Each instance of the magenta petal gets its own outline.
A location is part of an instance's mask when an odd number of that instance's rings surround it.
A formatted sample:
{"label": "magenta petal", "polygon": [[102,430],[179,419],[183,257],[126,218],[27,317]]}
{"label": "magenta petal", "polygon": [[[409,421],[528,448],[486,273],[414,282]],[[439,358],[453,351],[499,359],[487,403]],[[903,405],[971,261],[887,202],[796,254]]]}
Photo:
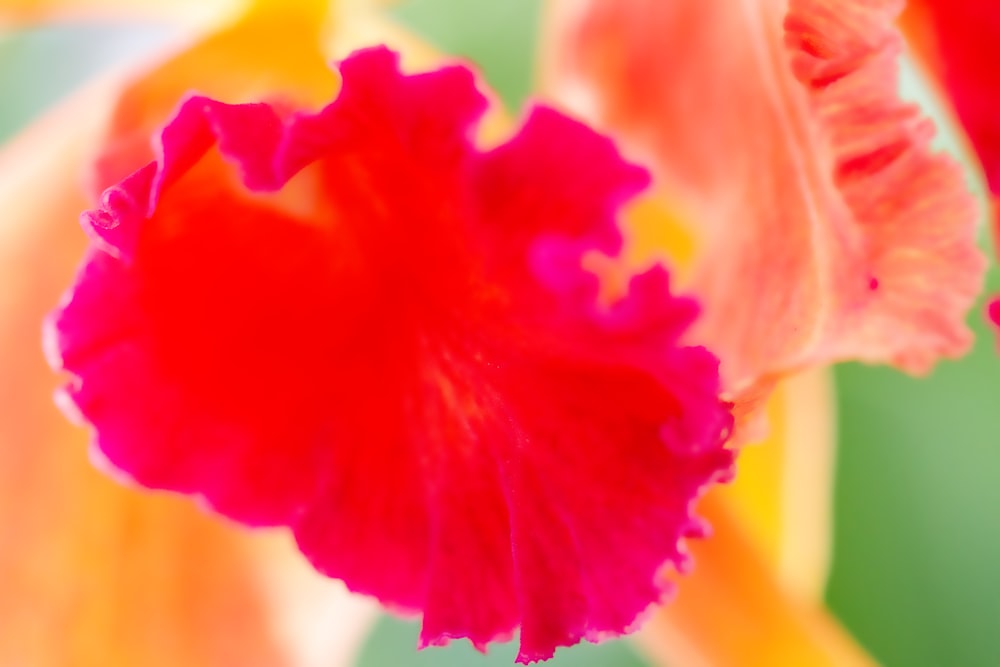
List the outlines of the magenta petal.
{"label": "magenta petal", "polygon": [[358,52],[342,64],[343,88],[338,98],[317,113],[281,113],[266,105],[227,105],[200,97],[188,98],[159,136],[158,159],[115,187],[86,219],[101,246],[90,253],[67,300],[47,325],[54,364],[74,374],[66,393],[96,432],[95,445],[111,466],[142,485],[196,495],[223,514],[250,525],[286,525],[316,569],[398,610],[423,613],[422,646],[465,637],[480,649],[521,629],[521,663],[547,658],[560,646],[626,633],[663,594],[661,569],[684,565],[682,540],[701,530],[691,506],[703,488],[728,473],[733,455],[723,447],[732,420],[719,392],[718,362],[706,351],[677,343],[698,312],[693,300],[672,296],[666,271],[658,268],[634,279],[625,298],[611,305],[598,303],[596,278],[580,268],[586,252],[618,250],[617,209],[649,182],[645,170],[624,162],[608,139],[549,109],[535,108],[510,141],[484,154],[469,140],[487,104],[468,69],[455,67],[403,77],[396,55],[382,48]]}
{"label": "magenta petal", "polygon": [[515,255],[525,255],[525,244],[533,243],[541,235],[582,238],[589,244],[589,249],[615,255],[620,249],[622,240],[616,219],[618,207],[646,188],[651,180],[646,169],[624,163],[611,140],[547,107],[537,106],[530,110],[519,133],[507,142],[484,155],[476,167],[475,175],[480,215],[496,235],[494,242],[509,252],[502,258],[513,263]]}

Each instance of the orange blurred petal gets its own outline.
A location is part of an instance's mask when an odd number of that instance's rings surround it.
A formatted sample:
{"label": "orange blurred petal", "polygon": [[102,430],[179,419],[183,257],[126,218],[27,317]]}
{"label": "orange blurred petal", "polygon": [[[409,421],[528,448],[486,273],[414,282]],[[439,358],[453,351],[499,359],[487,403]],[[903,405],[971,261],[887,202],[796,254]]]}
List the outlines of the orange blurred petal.
{"label": "orange blurred petal", "polygon": [[200,26],[216,22],[233,15],[246,4],[247,0],[3,0],[0,4],[0,27],[6,27],[50,21],[105,20],[126,21],[147,20],[164,21],[191,26]]}
{"label": "orange blurred petal", "polygon": [[767,440],[742,449],[737,477],[731,485],[713,490],[699,506],[714,529],[710,539],[689,543],[694,559],[694,570],[678,581],[678,597],[656,615],[640,635],[640,646],[654,658],[654,664],[733,666],[863,665],[872,663],[823,608],[822,600],[828,572],[831,523],[830,512],[834,434],[829,370],[794,375],[778,385],[766,408],[772,426]]}
{"label": "orange blurred petal", "polygon": [[[250,9],[230,25],[176,48],[175,52],[137,70],[120,95],[88,189],[95,196],[153,157],[149,138],[171,115],[185,95],[194,92],[231,103],[263,100],[305,109],[320,106],[335,95],[340,82],[330,66],[331,59],[345,57],[353,50],[375,44],[386,44],[399,51],[407,68],[426,68],[441,61],[441,54],[408,31],[370,10],[388,2],[384,0],[244,0]],[[496,136],[500,115],[492,112],[485,123],[486,131]]]}
{"label": "orange blurred petal", "polygon": [[677,598],[656,613],[639,634],[639,646],[655,664],[696,667],[849,667],[875,664],[828,614],[817,600],[799,595],[783,585],[729,506],[711,493],[700,505],[703,514],[713,526],[713,536],[690,544],[697,571],[679,583]]}
{"label": "orange blurred petal", "polygon": [[[1,0],[0,5],[0,27],[17,26],[34,23],[57,21],[93,20],[134,21],[165,21],[193,27],[209,25],[241,15],[249,8],[286,12],[295,11],[302,6],[320,6],[309,0],[182,0]],[[328,0],[324,4],[328,10],[336,5],[342,12],[352,13],[370,8],[395,4],[395,0]]]}
{"label": "orange blurred petal", "polygon": [[194,91],[228,103],[266,100],[285,103],[301,108],[316,106],[333,97],[340,83],[330,69],[322,49],[323,35],[327,28],[328,3],[324,0],[301,0],[284,4],[269,0],[258,0],[250,11],[232,25],[206,36],[163,61],[138,72],[120,95],[91,186],[95,195],[152,159],[151,135],[172,113],[185,95]]}
{"label": "orange blurred petal", "polygon": [[52,391],[60,381],[48,369],[40,348],[40,322],[69,283],[86,241],[76,217],[85,205],[78,178],[93,137],[106,116],[110,85],[100,85],[43,120],[0,153],[0,266],[3,272],[0,295],[0,457],[0,588],[0,664],[40,667],[134,666],[155,667],[238,665],[269,667],[285,664],[268,633],[263,599],[247,562],[252,538],[200,513],[194,506],[164,495],[140,494],[116,485],[91,469],[86,456],[87,433],[67,423],[52,404]]}
{"label": "orange blurred petal", "polygon": [[779,383],[767,402],[766,411],[769,427],[766,439],[741,449],[735,482],[712,491],[718,502],[724,504],[784,586],[814,600],[821,600],[829,572],[832,529],[832,493],[836,436],[832,379],[829,369],[815,369],[788,377]]}
{"label": "orange blurred petal", "polygon": [[849,358],[891,363],[913,372],[926,371],[937,357],[963,354],[972,339],[962,320],[980,286],[985,263],[975,247],[976,210],[955,162],[928,151],[932,125],[896,98],[896,57],[900,41],[891,24],[898,2],[881,0],[792,0],[790,13],[784,2],[557,0],[553,3],[548,84],[558,96],[623,139],[637,158],[652,162],[661,189],[687,213],[699,251],[689,286],[700,296],[705,310],[697,337],[721,357],[728,390],[760,400],[776,377],[801,367]]}

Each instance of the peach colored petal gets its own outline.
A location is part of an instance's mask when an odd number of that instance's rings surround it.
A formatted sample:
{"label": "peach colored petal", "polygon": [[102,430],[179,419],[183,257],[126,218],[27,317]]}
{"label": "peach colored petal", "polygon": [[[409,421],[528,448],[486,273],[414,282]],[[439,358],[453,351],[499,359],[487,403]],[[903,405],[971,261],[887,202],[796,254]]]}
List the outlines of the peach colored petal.
{"label": "peach colored petal", "polygon": [[280,534],[256,540],[251,555],[255,569],[255,581],[261,585],[269,605],[272,632],[288,653],[289,663],[295,667],[354,667],[370,630],[380,614],[380,607],[374,599],[350,593],[342,582],[321,576],[303,557],[290,535]]}
{"label": "peach colored petal", "polygon": [[[252,5],[264,9],[295,10],[299,6],[311,4],[311,0],[177,0],[3,0],[0,4],[0,27],[56,21],[91,20],[136,21],[154,21],[169,22],[192,27],[201,27],[236,17]],[[330,0],[326,3],[331,9],[335,4],[340,12],[355,13],[370,8],[395,4],[395,0]]]}
{"label": "peach colored petal", "polygon": [[555,0],[552,9],[547,85],[559,98],[612,131],[654,165],[662,192],[691,220],[698,250],[690,285],[706,306],[697,338],[721,355],[727,386],[734,395],[760,400],[778,376],[804,366],[850,358],[891,363],[913,372],[926,371],[939,356],[957,356],[967,349],[971,337],[962,320],[980,286],[984,263],[975,246],[976,211],[956,163],[929,151],[931,123],[896,98],[896,63],[900,40],[891,23],[900,2],[868,0],[793,0],[789,8],[779,1],[727,3],[589,0]]}
{"label": "peach colored petal", "polygon": [[681,665],[691,667],[849,667],[875,664],[828,614],[817,600],[800,596],[782,584],[741,523],[719,497],[710,494],[699,506],[714,528],[712,537],[691,545],[697,574],[687,578],[680,587],[676,599],[659,611],[646,625],[638,637],[639,647],[655,665]]}
{"label": "peach colored petal", "polygon": [[49,21],[98,20],[132,21],[141,20],[165,21],[190,26],[206,25],[233,15],[246,4],[245,0],[46,0],[4,0],[0,5],[0,27],[37,23]]}
{"label": "peach colored petal", "polygon": [[270,667],[284,664],[267,627],[263,599],[245,557],[254,539],[204,515],[188,503],[163,495],[143,495],[121,488],[92,469],[85,457],[87,433],[66,423],[52,403],[52,391],[60,381],[49,372],[38,343],[42,317],[70,279],[86,241],[76,219],[87,203],[80,192],[78,176],[91,140],[106,115],[110,86],[101,84],[37,124],[0,154],[0,206],[4,212],[0,229],[0,377],[0,461],[0,588],[0,664],[40,667],[257,665]]}

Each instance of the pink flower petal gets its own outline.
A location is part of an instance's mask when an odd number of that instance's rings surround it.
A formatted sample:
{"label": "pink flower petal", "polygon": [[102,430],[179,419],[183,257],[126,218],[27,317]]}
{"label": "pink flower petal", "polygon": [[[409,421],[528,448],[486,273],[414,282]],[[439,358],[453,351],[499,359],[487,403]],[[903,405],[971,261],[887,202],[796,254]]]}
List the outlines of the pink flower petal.
{"label": "pink flower petal", "polygon": [[551,80],[555,89],[653,164],[657,185],[689,218],[699,249],[690,286],[705,307],[691,338],[708,344],[720,357],[727,390],[742,400],[762,396],[777,376],[806,366],[845,359],[890,363],[912,372],[926,371],[939,357],[963,354],[972,338],[963,321],[980,287],[985,263],[975,245],[976,207],[953,160],[930,150],[931,123],[897,97],[897,59],[901,41],[892,22],[901,2],[881,0],[807,0],[746,2],[566,0],[555,29]]}
{"label": "pink flower petal", "polygon": [[685,563],[681,540],[702,530],[690,507],[704,486],[728,474],[732,454],[722,446],[732,419],[720,400],[717,360],[705,350],[676,343],[698,312],[694,302],[670,295],[666,271],[658,268],[635,278],[626,297],[611,306],[598,304],[596,280],[581,268],[582,253],[617,248],[616,209],[647,184],[646,172],[623,162],[609,140],[546,108],[534,109],[510,142],[484,154],[468,138],[487,105],[466,68],[454,67],[415,76],[400,76],[395,53],[373,48],[342,63],[343,88],[339,98],[316,114],[283,115],[265,105],[232,105],[190,97],[159,136],[158,160],[121,183],[84,221],[98,238],[67,301],[49,322],[55,363],[76,376],[66,392],[96,432],[96,446],[111,465],[143,485],[201,496],[219,512],[250,525],[288,525],[317,569],[399,610],[424,612],[423,646],[465,636],[480,648],[521,628],[521,662],[548,658],[556,647],[626,632],[664,592],[657,573]]}

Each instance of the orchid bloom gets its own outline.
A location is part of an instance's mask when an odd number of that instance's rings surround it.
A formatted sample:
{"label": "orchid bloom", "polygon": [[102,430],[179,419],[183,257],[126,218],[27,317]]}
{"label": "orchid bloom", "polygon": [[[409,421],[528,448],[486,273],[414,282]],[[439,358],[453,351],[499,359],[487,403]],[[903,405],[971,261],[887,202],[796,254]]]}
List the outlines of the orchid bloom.
{"label": "orchid bloom", "polygon": [[[893,7],[846,1],[748,9],[722,18],[704,3],[552,3],[545,87],[552,99],[587,118],[625,149],[552,109],[538,107],[513,131],[505,120],[486,119],[486,149],[467,138],[487,105],[467,69],[430,69],[437,56],[397,30],[346,10],[330,20],[322,3],[256,3],[242,18],[138,76],[98,89],[83,107],[93,114],[67,129],[55,117],[6,152],[12,232],[20,248],[45,248],[44,283],[11,308],[19,323],[39,321],[85,251],[71,224],[82,209],[93,241],[75,287],[49,325],[51,357],[77,378],[66,394],[96,431],[98,455],[116,472],[151,487],[196,494],[221,513],[251,525],[287,525],[316,568],[397,609],[424,612],[424,644],[465,636],[481,647],[521,626],[521,659],[546,658],[558,645],[623,633],[667,584],[653,577],[664,563],[686,564],[677,539],[700,532],[687,507],[701,489],[728,469],[730,452],[720,447],[728,423],[709,350],[720,356],[724,394],[735,403],[745,440],[767,412],[771,441],[748,448],[737,482],[699,504],[715,536],[690,542],[695,567],[642,636],[652,658],[706,664],[865,664],[867,660],[816,601],[825,571],[823,549],[802,555],[803,525],[822,546],[830,434],[825,378],[801,370],[852,357],[919,370],[969,344],[961,320],[978,288],[983,264],[974,247],[974,211],[953,163],[927,149],[928,125],[895,99]],[[289,591],[337,591],[305,569],[279,536],[246,536],[203,517],[182,501],[119,490],[55,451],[20,465],[37,476],[9,482],[94,500],[101,540],[121,540],[134,576],[99,563],[110,579],[155,574],[162,588],[116,583],[129,597],[113,600],[70,585],[81,559],[96,560],[92,536],[47,533],[0,556],[46,616],[25,612],[10,660],[49,664],[151,664],[153,636],[163,664],[292,664]],[[14,434],[24,449],[82,438],[33,402],[41,417]],[[192,581],[181,550],[194,539],[204,545],[203,599],[178,598],[170,576]],[[66,555],[66,578],[41,596],[26,554],[39,550]],[[100,136],[90,186],[105,197],[89,203],[74,188],[92,136]],[[43,629],[67,618],[79,641],[57,649],[39,641]],[[124,620],[138,624],[138,638],[110,660],[100,639],[128,631]],[[33,388],[48,383],[36,362],[3,358]],[[389,51],[349,51],[386,42],[425,75],[401,75]],[[678,297],[652,258],[663,258],[698,302]],[[580,484],[603,499],[606,515],[585,519]],[[75,514],[44,504],[34,526],[71,521]],[[689,55],[679,60],[658,46],[671,29]],[[619,257],[615,213],[628,204],[624,252]],[[694,91],[728,102],[690,110]],[[62,195],[26,199],[22,192],[54,184]],[[371,454],[315,443],[366,442]],[[817,514],[789,515],[799,495]],[[340,82],[326,64],[331,54],[343,59]],[[110,114],[97,102],[122,89]],[[393,140],[371,129],[365,118],[377,118]],[[711,57],[721,42],[733,50],[727,60]],[[629,455],[610,445],[628,432]],[[601,304],[596,283],[580,262],[603,278]],[[517,443],[545,442],[525,456]],[[2,353],[31,346],[17,337]],[[196,619],[232,625],[205,630]],[[467,561],[492,572],[462,572]]]}

